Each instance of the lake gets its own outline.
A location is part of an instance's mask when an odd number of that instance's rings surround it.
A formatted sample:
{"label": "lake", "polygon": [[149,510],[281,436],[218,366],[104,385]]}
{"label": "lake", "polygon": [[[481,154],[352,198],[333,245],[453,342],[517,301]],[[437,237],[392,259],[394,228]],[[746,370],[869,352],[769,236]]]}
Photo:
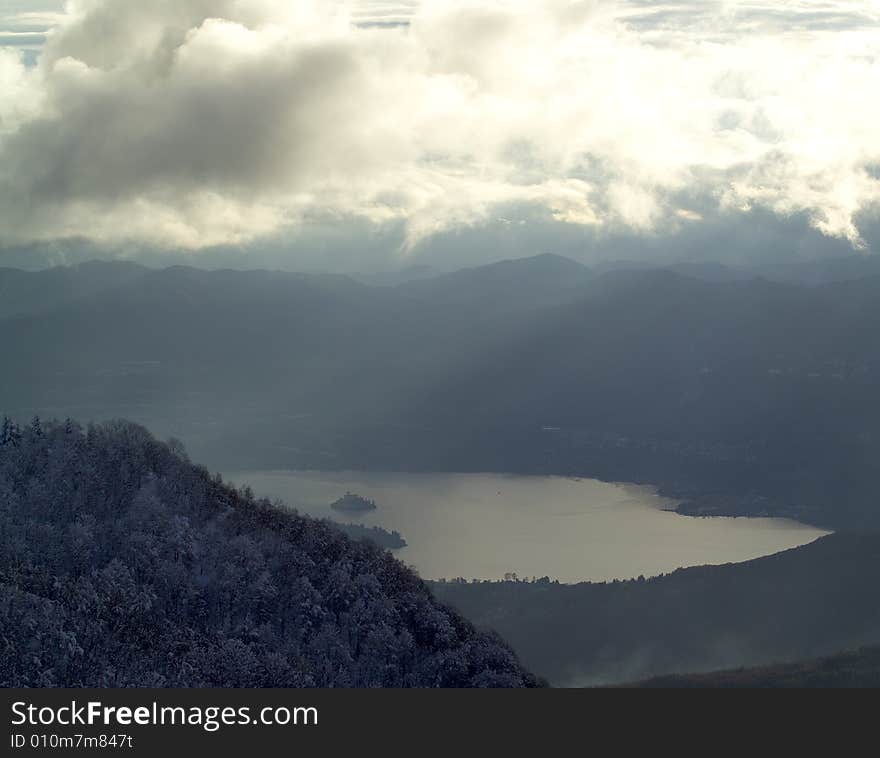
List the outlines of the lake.
{"label": "lake", "polygon": [[[783,519],[692,518],[670,512],[676,503],[660,496],[650,487],[559,477],[488,474],[431,474],[340,472],[258,471],[230,473],[227,478],[239,485],[250,484],[256,495],[281,499],[306,514],[400,531],[409,545],[393,554],[416,568],[423,578],[466,578],[497,579],[514,572],[520,577],[547,576],[564,582],[597,581],[659,575],[680,567],[743,561],[806,544],[828,532]],[[339,514],[328,506],[348,491],[376,500],[379,508],[366,514]]]}

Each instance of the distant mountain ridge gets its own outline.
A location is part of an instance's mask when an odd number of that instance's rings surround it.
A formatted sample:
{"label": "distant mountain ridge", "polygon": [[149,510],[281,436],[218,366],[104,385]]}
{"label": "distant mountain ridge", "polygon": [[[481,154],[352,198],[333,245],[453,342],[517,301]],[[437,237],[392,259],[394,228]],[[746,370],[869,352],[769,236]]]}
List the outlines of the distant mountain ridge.
{"label": "distant mountain ridge", "polygon": [[15,316],[32,315],[130,283],[144,275],[149,269],[133,263],[96,261],[69,267],[59,267],[37,272],[26,271],[10,268],[0,268],[0,319]]}
{"label": "distant mountain ridge", "polygon": [[[101,419],[124,416],[183,439],[197,455],[217,466],[430,470],[568,474],[655,484],[683,502],[682,511],[705,514],[782,515],[836,528],[880,527],[873,486],[880,476],[880,410],[875,399],[880,380],[880,276],[808,287],[685,267],[594,270],[559,256],[545,255],[386,286],[370,286],[343,276],[257,271],[203,271],[189,267],[152,270],[114,264],[24,275],[34,296],[18,300],[0,320],[5,369],[0,375],[0,402],[23,420],[37,413]],[[20,274],[3,271],[0,280],[8,285]]]}

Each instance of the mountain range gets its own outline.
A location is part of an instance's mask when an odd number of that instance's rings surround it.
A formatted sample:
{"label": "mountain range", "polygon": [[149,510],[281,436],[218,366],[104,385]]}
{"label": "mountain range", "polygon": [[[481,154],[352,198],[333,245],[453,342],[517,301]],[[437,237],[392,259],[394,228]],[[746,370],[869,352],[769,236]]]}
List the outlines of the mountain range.
{"label": "mountain range", "polygon": [[5,361],[0,377],[0,409],[24,420],[35,414],[90,420],[126,417],[183,440],[196,456],[216,467],[344,468],[555,473],[654,484],[681,501],[681,511],[698,514],[783,515],[834,528],[871,528],[880,524],[873,491],[880,459],[880,408],[875,401],[880,355],[874,335],[880,322],[880,280],[869,264],[838,266],[841,275],[806,284],[708,266],[589,268],[562,257],[546,255],[386,285],[369,285],[344,276],[188,268],[148,269],[127,263],[101,263],[35,272],[0,269],[0,339]]}

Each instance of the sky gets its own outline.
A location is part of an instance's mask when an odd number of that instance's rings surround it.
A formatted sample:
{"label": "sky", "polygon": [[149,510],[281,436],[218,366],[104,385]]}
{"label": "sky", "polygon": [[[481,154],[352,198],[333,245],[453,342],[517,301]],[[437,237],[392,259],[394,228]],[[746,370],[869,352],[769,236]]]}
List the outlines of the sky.
{"label": "sky", "polygon": [[402,2],[314,0],[71,0],[0,0],[0,254],[62,257],[74,250],[126,256],[238,258],[279,267],[365,270],[406,263],[454,266],[540,252],[558,252],[587,260],[615,258],[709,259],[736,262],[875,253],[880,246],[880,0],[785,2],[602,0],[429,0]]}

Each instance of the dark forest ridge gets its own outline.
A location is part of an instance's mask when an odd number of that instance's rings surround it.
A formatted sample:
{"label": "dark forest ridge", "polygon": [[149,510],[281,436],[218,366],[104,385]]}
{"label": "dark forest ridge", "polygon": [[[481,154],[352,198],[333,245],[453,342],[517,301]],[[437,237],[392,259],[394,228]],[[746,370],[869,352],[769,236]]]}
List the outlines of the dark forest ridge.
{"label": "dark forest ridge", "polygon": [[[811,286],[720,274],[717,267],[589,269],[559,256],[546,255],[387,286],[367,286],[345,276],[226,270],[209,272],[183,266],[154,271],[126,264],[98,264],[32,273],[0,271],[0,290],[29,293],[8,301],[0,325],[5,364],[0,383],[4,408],[23,420],[38,414],[100,419],[124,416],[183,439],[194,454],[218,467],[470,471],[574,475],[660,485],[692,514],[782,515],[830,528],[880,527],[874,492],[880,473],[880,409],[874,399],[880,382],[880,275]],[[870,273],[873,263],[845,268]]]}
{"label": "dark forest ridge", "polygon": [[235,490],[188,461],[179,444],[160,444],[140,427],[122,422],[80,429],[75,423],[43,424],[37,421],[23,431],[4,423],[0,443],[0,617],[5,652],[0,659],[1,687],[517,687],[537,684],[497,637],[477,631],[459,615],[438,604],[416,574],[369,542],[353,542],[330,524],[305,518]]}

